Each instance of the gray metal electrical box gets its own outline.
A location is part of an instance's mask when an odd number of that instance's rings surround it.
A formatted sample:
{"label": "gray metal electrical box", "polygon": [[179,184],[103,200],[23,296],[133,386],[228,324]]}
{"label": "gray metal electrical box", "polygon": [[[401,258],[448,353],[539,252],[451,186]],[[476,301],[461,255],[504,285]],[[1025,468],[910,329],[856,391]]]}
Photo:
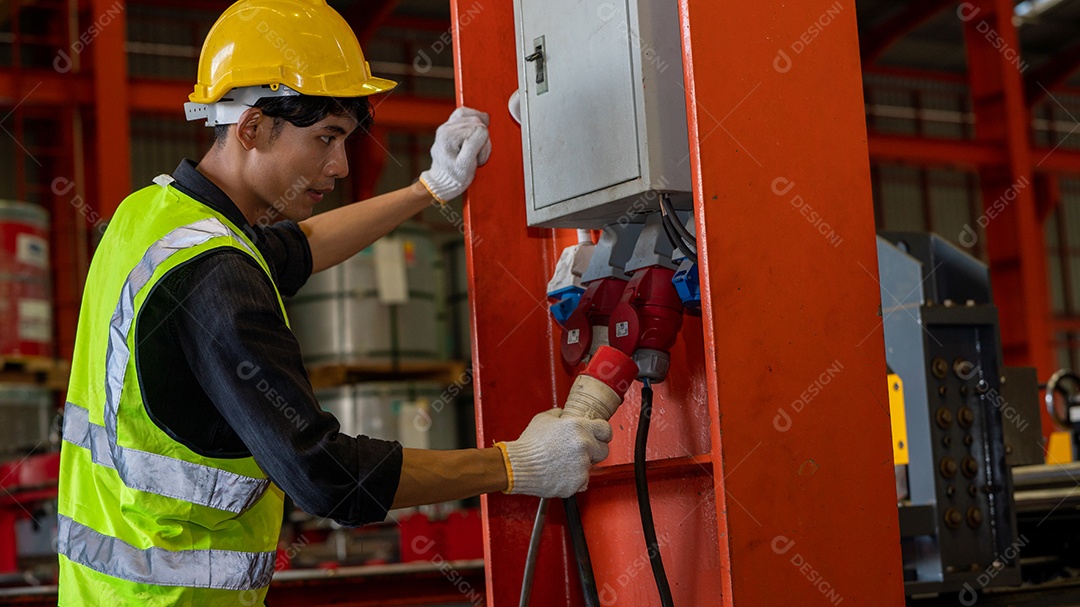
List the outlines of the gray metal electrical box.
{"label": "gray metal electrical box", "polygon": [[658,209],[658,193],[666,191],[681,208],[689,204],[691,185],[678,3],[649,0],[515,0],[515,12],[526,198],[530,226],[598,228],[627,216]]}

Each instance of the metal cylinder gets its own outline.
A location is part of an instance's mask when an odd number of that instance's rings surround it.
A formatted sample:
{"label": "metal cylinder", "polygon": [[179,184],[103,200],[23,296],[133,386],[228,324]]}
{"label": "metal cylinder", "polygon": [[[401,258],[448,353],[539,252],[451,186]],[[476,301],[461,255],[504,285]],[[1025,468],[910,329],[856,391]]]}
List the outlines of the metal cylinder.
{"label": "metal cylinder", "polygon": [[50,435],[51,423],[56,414],[50,392],[46,389],[34,386],[8,385],[0,385],[0,458],[47,449],[50,443]]}
{"label": "metal cylinder", "polygon": [[52,356],[54,347],[53,326],[53,306],[51,298],[51,278],[49,260],[49,215],[41,206],[20,202],[0,201],[0,355],[17,356]]}
{"label": "metal cylinder", "polygon": [[1080,507],[1080,492],[1075,491],[1080,477],[1080,461],[1063,464],[1020,466],[1012,468],[1015,506],[1017,513],[1063,512]]}
{"label": "metal cylinder", "polygon": [[1063,464],[1019,466],[1012,468],[1013,484],[1015,490],[1028,489],[1038,487],[1052,487],[1056,486],[1075,487],[1080,476],[1080,461]]}
{"label": "metal cylinder", "polygon": [[1075,484],[1070,488],[1066,487],[1043,489],[1032,489],[1014,492],[1015,509],[1019,513],[1048,512],[1063,513],[1080,508],[1080,493],[1076,492]]}
{"label": "metal cylinder", "polygon": [[305,361],[311,364],[333,363],[402,362],[428,361],[446,358],[438,316],[442,265],[429,232],[414,226],[405,226],[395,231],[381,254],[403,257],[407,297],[401,303],[385,303],[385,291],[380,293],[380,282],[385,285],[388,278],[379,273],[394,273],[393,264],[377,259],[376,247],[370,247],[337,266],[312,276],[298,295],[288,302],[291,326],[302,348]]}
{"label": "metal cylinder", "polygon": [[316,393],[320,406],[339,420],[342,433],[353,436],[362,435],[385,440],[400,441],[405,448],[432,449],[460,449],[456,416],[457,404],[456,393],[435,382],[380,382],[348,385],[320,390]]}

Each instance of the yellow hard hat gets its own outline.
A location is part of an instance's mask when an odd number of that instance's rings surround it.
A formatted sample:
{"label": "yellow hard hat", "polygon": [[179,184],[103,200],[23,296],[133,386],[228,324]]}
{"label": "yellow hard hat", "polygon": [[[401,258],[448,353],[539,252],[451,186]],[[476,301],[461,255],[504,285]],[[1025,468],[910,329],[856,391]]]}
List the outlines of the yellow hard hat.
{"label": "yellow hard hat", "polygon": [[323,0],[241,0],[228,8],[210,29],[200,55],[197,84],[189,98],[191,102],[205,104],[217,102],[232,88],[267,85],[275,89],[281,84],[308,96],[359,97],[387,91],[396,86],[397,82],[372,76],[355,34],[345,20]]}

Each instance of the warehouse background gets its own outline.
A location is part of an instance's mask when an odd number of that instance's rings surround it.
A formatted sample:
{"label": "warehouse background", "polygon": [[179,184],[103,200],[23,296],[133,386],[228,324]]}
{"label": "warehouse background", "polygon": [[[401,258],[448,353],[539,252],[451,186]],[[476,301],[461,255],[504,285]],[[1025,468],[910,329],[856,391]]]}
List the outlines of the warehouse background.
{"label": "warehouse background", "polygon": [[[87,268],[108,216],[123,197],[173,169],[182,158],[199,158],[211,143],[212,130],[184,120],[182,106],[193,82],[202,38],[228,1],[128,2],[121,0],[8,0],[0,3],[0,196],[48,211],[47,236],[51,262],[34,280],[47,287],[49,309],[34,316],[46,326],[48,348],[33,352],[0,336],[0,404],[30,420],[8,424],[0,442],[3,458],[13,461],[57,448],[53,409],[61,403],[65,362],[70,360]],[[963,9],[955,3],[861,0],[835,3],[834,10],[857,10],[862,46],[866,111],[877,229],[933,231],[988,261],[984,227],[994,208],[981,195],[979,167],[987,165],[988,151],[976,138],[963,35]],[[370,306],[334,312],[357,319],[383,319],[393,328],[383,342],[366,348],[341,342],[312,358],[312,376],[324,401],[356,414],[351,429],[368,432],[374,423],[389,437],[415,441],[418,446],[454,447],[475,444],[469,388],[469,327],[464,263],[465,231],[459,199],[443,210],[433,208],[413,219],[381,254],[377,247],[360,255],[401,255],[410,269],[408,301],[395,301],[374,288],[347,286],[371,273],[362,260],[336,280],[307,289],[289,306],[300,319],[327,313],[318,302],[367,299]],[[1080,368],[1080,85],[1079,1],[1023,2],[1016,18],[1022,48],[1013,50],[1017,68],[1025,73],[1032,120],[1024,142],[1039,163],[1033,179],[1013,186],[1034,191],[1043,217],[1046,293],[998,293],[998,298],[1044,298],[1052,314],[1046,320],[1052,342],[1046,344],[1060,367]],[[321,210],[409,185],[427,166],[434,130],[455,107],[450,6],[438,0],[355,0],[331,3],[355,26],[374,73],[402,82],[395,91],[376,100],[374,129],[350,142],[351,173],[324,202]],[[395,522],[352,536],[298,513],[290,523],[286,559],[313,565],[328,561],[352,564],[428,559],[410,554]],[[460,557],[472,563],[472,583],[482,590],[482,576],[476,574],[479,540],[474,504],[465,503],[402,514],[429,536],[434,524],[472,539],[446,543],[469,546]],[[47,581],[48,538],[13,562],[0,556],[0,581],[24,580],[27,570]],[[433,403],[452,403],[442,433],[409,433],[416,419],[434,418]],[[479,0],[457,17],[462,28],[485,8]],[[1,305],[16,306],[21,294],[0,287]],[[494,141],[494,154],[517,154],[516,145]],[[48,512],[48,497],[20,504]],[[0,206],[0,223],[18,213]],[[0,266],[0,282],[17,282]],[[326,345],[312,337],[307,352]],[[24,517],[9,503],[10,519]]]}

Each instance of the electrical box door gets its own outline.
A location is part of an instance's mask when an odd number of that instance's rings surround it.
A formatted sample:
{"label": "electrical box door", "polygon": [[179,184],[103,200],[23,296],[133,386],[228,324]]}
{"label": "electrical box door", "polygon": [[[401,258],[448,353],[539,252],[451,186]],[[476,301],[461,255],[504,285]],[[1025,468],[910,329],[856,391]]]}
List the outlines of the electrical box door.
{"label": "electrical box door", "polygon": [[691,188],[680,36],[677,3],[646,0],[515,0],[526,198],[530,225],[552,227],[597,227],[658,208],[658,193],[671,193],[680,206],[686,206]]}

